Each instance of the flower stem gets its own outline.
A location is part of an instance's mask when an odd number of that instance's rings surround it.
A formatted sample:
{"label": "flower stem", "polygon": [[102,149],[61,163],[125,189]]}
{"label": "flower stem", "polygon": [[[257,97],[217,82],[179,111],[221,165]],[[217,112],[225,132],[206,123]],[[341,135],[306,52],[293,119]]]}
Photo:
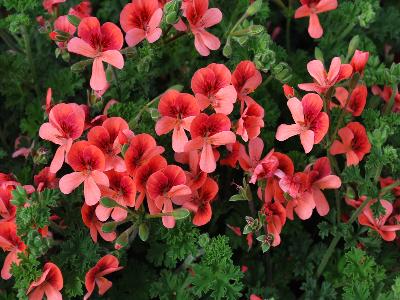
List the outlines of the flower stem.
{"label": "flower stem", "polygon": [[291,43],[289,42],[291,41],[290,37],[291,23],[292,19],[291,12],[293,1],[294,0],[289,0],[288,4],[288,8],[286,10],[286,48],[287,52],[290,52]]}
{"label": "flower stem", "polygon": [[33,84],[35,91],[36,95],[39,96],[40,94],[38,84],[37,75],[32,53],[31,45],[29,35],[26,26],[22,26],[22,29],[21,29],[24,42],[25,46],[25,51],[28,62],[29,63],[32,74]]}
{"label": "flower stem", "polygon": [[[339,234],[335,236],[333,240],[331,242],[324,256],[321,261],[320,265],[318,266],[317,273],[317,278],[319,278],[324,270],[332,255],[336,247],[336,246],[342,237],[342,236],[339,232]],[[371,198],[367,198],[357,209],[352,215],[349,220],[346,224],[350,225],[351,224],[356,220],[368,203],[372,200]]]}
{"label": "flower stem", "polygon": [[397,83],[393,83],[391,89],[392,87],[392,93],[388,103],[387,104],[385,108],[385,109],[384,113],[387,114],[392,111],[393,106],[395,101],[395,97],[398,92],[398,87]]}

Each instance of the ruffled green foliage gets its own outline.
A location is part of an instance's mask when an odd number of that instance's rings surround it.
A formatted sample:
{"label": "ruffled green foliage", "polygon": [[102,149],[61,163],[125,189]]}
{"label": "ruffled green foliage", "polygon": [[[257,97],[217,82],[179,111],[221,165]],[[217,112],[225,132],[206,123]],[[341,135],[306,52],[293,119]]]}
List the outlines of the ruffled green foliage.
{"label": "ruffled green foliage", "polygon": [[159,241],[150,241],[150,246],[147,256],[148,260],[157,266],[164,266],[167,268],[162,270],[160,278],[151,285],[151,296],[163,299],[170,299],[175,296],[178,299],[188,299],[206,296],[215,299],[237,299],[241,294],[243,287],[241,280],[243,275],[239,268],[233,264],[232,257],[233,253],[228,243],[228,238],[223,236],[218,236],[214,238],[209,238],[208,235],[200,235],[198,229],[194,227],[191,223],[184,221],[177,224],[176,228],[170,230],[162,229],[155,235]]}

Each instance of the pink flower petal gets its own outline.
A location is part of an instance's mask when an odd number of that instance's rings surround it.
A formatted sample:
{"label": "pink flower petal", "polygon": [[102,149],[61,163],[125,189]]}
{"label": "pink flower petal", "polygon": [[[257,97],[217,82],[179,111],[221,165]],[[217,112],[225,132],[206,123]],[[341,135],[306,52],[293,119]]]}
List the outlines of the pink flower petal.
{"label": "pink flower petal", "polygon": [[319,21],[318,15],[314,13],[310,15],[310,19],[309,24],[308,31],[311,37],[315,39],[321,38],[323,34],[323,29]]}
{"label": "pink flower petal", "polygon": [[286,124],[281,124],[278,128],[276,134],[276,139],[279,141],[284,141],[291,137],[296,136],[294,135],[299,135],[301,131],[301,127],[297,124],[288,125]]}
{"label": "pink flower petal", "polygon": [[86,176],[80,172],[74,172],[69,174],[65,175],[60,179],[59,184],[60,191],[65,194],[69,194],[79,186],[85,180]]}
{"label": "pink flower petal", "polygon": [[96,184],[94,180],[91,176],[89,176],[85,179],[84,184],[84,193],[85,203],[90,206],[92,206],[98,203],[100,199],[101,195],[100,189],[99,188]]}
{"label": "pink flower petal", "polygon": [[106,76],[104,68],[102,59],[100,57],[96,57],[94,60],[92,68],[92,75],[90,81],[90,85],[93,90],[101,90],[105,88],[107,84]]}
{"label": "pink flower petal", "polygon": [[107,50],[101,54],[101,59],[105,62],[119,69],[122,69],[124,66],[124,59],[120,51],[116,50]]}
{"label": "pink flower petal", "polygon": [[145,39],[146,35],[145,31],[143,29],[133,28],[127,32],[125,38],[128,45],[128,46],[133,47],[135,46]]}
{"label": "pink flower petal", "polygon": [[74,53],[87,57],[93,58],[96,57],[96,56],[98,52],[82,39],[75,37],[68,42],[68,51]]}
{"label": "pink flower petal", "polygon": [[200,158],[200,168],[203,172],[210,173],[214,172],[216,168],[216,163],[215,158],[213,152],[212,146],[209,144],[205,144],[202,150]]}
{"label": "pink flower petal", "polygon": [[301,143],[304,149],[305,153],[309,153],[312,149],[314,144],[314,133],[312,130],[308,130],[300,133],[300,137]]}

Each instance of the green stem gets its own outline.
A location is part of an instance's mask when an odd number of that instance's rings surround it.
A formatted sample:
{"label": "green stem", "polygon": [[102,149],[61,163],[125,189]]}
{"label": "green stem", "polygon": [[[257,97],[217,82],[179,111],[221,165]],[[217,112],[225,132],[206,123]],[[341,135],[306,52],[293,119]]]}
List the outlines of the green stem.
{"label": "green stem", "polygon": [[281,1],[283,0],[273,0],[274,3],[282,9],[284,10],[288,10],[287,9],[286,5]]}
{"label": "green stem", "polygon": [[384,114],[387,114],[392,111],[393,105],[394,105],[395,97],[398,92],[398,87],[397,83],[393,83],[391,89],[392,87],[392,93],[388,103],[387,104],[385,108]]}
{"label": "green stem", "polygon": [[[338,243],[342,237],[340,233],[338,233],[331,242],[324,256],[321,261],[320,265],[318,266],[317,273],[317,278],[319,278],[323,272],[333,253]],[[350,225],[351,224],[355,221],[366,206],[366,205],[373,199],[369,198],[362,203],[352,215],[349,220],[346,224]]]}
{"label": "green stem", "polygon": [[119,83],[118,74],[117,75],[116,68],[114,67],[110,67],[112,68],[112,72],[116,82],[117,92],[118,90],[118,96],[121,101],[122,95],[122,91]]}
{"label": "green stem", "polygon": [[28,62],[29,63],[32,74],[32,76],[34,83],[33,85],[37,96],[41,95],[40,94],[38,84],[37,75],[35,65],[33,59],[32,51],[31,46],[30,39],[26,26],[22,26],[22,34],[25,46],[25,50]]}
{"label": "green stem", "polygon": [[336,41],[340,41],[344,39],[353,29],[355,25],[354,23],[350,24],[342,31],[342,32],[336,40]]}
{"label": "green stem", "polygon": [[291,23],[292,19],[291,12],[293,1],[291,0],[289,0],[288,7],[286,13],[286,48],[289,53],[290,51],[291,44],[290,41],[291,41],[290,37]]}
{"label": "green stem", "polygon": [[2,29],[0,29],[0,37],[10,49],[16,52],[18,52],[22,54],[23,52],[20,48],[15,42],[15,41],[12,37],[6,30]]}
{"label": "green stem", "polygon": [[176,40],[185,35],[186,35],[187,32],[183,31],[185,32],[180,32],[168,39],[164,42],[164,45],[168,44]]}

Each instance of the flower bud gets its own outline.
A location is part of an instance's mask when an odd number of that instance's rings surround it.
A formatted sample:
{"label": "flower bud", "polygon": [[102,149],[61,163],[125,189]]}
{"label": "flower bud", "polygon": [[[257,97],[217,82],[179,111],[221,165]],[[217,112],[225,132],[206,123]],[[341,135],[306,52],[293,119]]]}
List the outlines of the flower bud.
{"label": "flower bud", "polygon": [[249,16],[255,15],[258,11],[259,12],[262,6],[262,0],[257,0],[254,2],[247,8],[246,13]]}

